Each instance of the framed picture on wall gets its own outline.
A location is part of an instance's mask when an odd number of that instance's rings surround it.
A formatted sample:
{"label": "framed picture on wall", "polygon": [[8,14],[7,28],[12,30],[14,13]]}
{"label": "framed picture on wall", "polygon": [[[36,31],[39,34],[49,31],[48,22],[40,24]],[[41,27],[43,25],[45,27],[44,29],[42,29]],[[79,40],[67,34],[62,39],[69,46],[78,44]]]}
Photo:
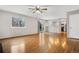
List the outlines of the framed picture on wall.
{"label": "framed picture on wall", "polygon": [[12,17],[12,27],[25,27],[25,21],[20,17]]}

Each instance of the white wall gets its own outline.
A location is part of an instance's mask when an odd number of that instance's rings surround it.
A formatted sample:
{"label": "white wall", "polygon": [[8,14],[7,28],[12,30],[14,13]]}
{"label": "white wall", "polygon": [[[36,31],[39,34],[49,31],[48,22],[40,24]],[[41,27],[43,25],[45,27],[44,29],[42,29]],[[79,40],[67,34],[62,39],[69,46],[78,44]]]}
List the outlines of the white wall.
{"label": "white wall", "polygon": [[55,17],[62,18],[67,18],[67,12],[74,10],[75,10],[79,9],[79,5],[61,5],[57,7],[59,8],[55,11],[57,11],[57,15],[56,13]]}
{"label": "white wall", "polygon": [[79,26],[78,28],[79,22],[79,14],[72,14],[74,15],[70,15],[69,18],[69,30],[68,37],[71,38],[79,38]]}
{"label": "white wall", "polygon": [[60,33],[61,31],[61,27],[59,21],[49,21],[49,32],[56,33]]}
{"label": "white wall", "polygon": [[[36,20],[37,20],[37,19],[30,17],[18,14],[4,11],[0,11],[0,38],[9,37],[15,36],[24,35],[33,34],[38,32],[38,24]],[[12,27],[12,23],[11,25],[12,20],[12,16],[17,17],[22,17],[25,21],[25,27],[19,28],[21,27],[18,28],[16,27]]]}
{"label": "white wall", "polygon": [[79,22],[79,10],[75,10],[68,13],[68,30],[67,28],[68,31],[67,32],[68,38],[77,38],[78,40],[79,36],[79,26],[78,28]]}

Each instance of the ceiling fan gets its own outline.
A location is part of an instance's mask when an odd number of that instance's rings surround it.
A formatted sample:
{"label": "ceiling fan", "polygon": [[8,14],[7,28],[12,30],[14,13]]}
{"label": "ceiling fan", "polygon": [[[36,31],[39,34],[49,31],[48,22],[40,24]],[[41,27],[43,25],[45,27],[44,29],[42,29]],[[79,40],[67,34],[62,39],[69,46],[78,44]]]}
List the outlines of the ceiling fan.
{"label": "ceiling fan", "polygon": [[28,9],[32,10],[33,13],[38,13],[36,12],[42,13],[47,10],[47,8],[38,6],[34,6],[36,7],[30,8]]}

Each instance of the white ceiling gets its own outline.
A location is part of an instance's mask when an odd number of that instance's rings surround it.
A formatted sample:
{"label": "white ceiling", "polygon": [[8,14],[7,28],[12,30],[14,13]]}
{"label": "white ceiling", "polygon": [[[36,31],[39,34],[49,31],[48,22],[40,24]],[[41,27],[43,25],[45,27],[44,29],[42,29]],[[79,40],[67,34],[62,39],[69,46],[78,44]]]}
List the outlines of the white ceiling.
{"label": "white ceiling", "polygon": [[31,10],[30,10],[27,8],[34,7],[33,5],[0,5],[0,9],[2,10],[6,10],[7,11],[19,13],[25,15],[33,17],[36,17],[42,19],[47,19],[45,20],[50,19],[62,18],[66,18],[67,12],[75,9],[79,9],[79,6],[77,5],[69,5],[71,6],[67,5],[39,5],[42,7],[40,8],[45,7],[48,9],[48,10],[41,14],[33,14]]}

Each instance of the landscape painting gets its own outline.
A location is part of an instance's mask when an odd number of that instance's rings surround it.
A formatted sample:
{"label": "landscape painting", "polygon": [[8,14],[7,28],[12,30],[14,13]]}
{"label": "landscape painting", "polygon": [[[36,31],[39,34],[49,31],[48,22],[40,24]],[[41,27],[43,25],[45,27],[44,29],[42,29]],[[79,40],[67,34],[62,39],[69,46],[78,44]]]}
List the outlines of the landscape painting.
{"label": "landscape painting", "polygon": [[12,17],[12,27],[24,27],[25,25],[25,23],[23,19],[18,17]]}

